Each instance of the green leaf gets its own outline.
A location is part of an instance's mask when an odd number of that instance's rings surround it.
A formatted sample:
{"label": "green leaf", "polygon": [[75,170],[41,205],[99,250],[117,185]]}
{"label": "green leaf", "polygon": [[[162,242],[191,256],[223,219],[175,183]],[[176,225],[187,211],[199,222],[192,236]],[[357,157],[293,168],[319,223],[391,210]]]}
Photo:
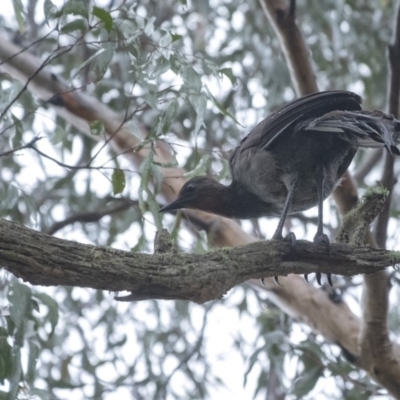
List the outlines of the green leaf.
{"label": "green leaf", "polygon": [[113,56],[114,52],[113,47],[107,46],[109,47],[104,47],[100,49],[94,54],[82,63],[72,77],[73,78],[78,75],[78,73],[86,67],[86,66],[92,62],[95,62],[96,76],[97,80],[101,79],[107,70],[109,64]]}
{"label": "green leaf", "polygon": [[96,120],[98,121],[95,121],[89,122],[89,125],[91,132],[92,135],[97,136],[104,133],[105,131],[104,125],[103,122]]}
{"label": "green leaf", "polygon": [[104,48],[102,52],[99,53],[96,59],[96,65],[97,79],[101,79],[107,71],[107,70],[112,59],[114,54],[114,48],[111,46],[107,46],[109,47]]}
{"label": "green leaf", "polygon": [[35,293],[34,296],[36,298],[44,305],[48,308],[48,319],[50,323],[52,328],[50,334],[48,335],[52,335],[58,322],[59,317],[58,306],[57,302],[50,296],[45,293]]}
{"label": "green leaf", "polygon": [[182,77],[184,81],[186,86],[187,86],[191,89],[198,91],[202,88],[202,84],[201,79],[199,75],[193,68],[189,66],[190,67],[185,67],[182,74]]}
{"label": "green leaf", "polygon": [[144,27],[144,31],[145,35],[150,36],[154,33],[154,24],[156,20],[156,18],[155,16],[151,16],[146,22],[145,26]]}
{"label": "green leaf", "polygon": [[149,207],[149,211],[152,213],[153,217],[157,230],[159,230],[163,228],[162,223],[162,216],[159,212],[160,207],[153,193],[149,190],[147,192],[148,196],[147,197],[147,203]]}
{"label": "green leaf", "polygon": [[0,213],[4,215],[5,214],[14,207],[17,203],[19,198],[19,194],[18,190],[13,184],[9,184],[5,189],[5,193],[0,197]]}
{"label": "green leaf", "polygon": [[88,12],[87,8],[83,2],[82,0],[68,0],[64,5],[61,12],[62,15],[79,15],[84,17],[88,20]]}
{"label": "green leaf", "polygon": [[22,378],[21,352],[19,346],[15,344],[12,349],[11,360],[12,362],[10,376],[9,380],[10,384],[9,395],[8,399],[11,400],[16,399],[17,394],[19,390],[19,384]]}
{"label": "green leaf", "polygon": [[86,20],[78,18],[64,25],[61,29],[61,33],[66,34],[68,34],[76,30],[78,30],[82,32],[86,32],[88,28],[87,25]]}
{"label": "green leaf", "polygon": [[235,77],[231,68],[223,68],[222,70],[221,68],[219,72],[226,76],[231,82],[233,84],[235,84],[237,79],[236,80],[236,75]]}
{"label": "green leaf", "polygon": [[209,155],[205,154],[205,156],[204,154],[195,168],[194,168],[190,171],[184,174],[184,176],[188,179],[190,179],[197,176],[204,175],[205,175],[212,161],[212,159]]}
{"label": "green leaf", "polygon": [[172,43],[177,41],[181,39],[182,39],[182,35],[176,34],[174,34],[170,33],[172,39]]}
{"label": "green leaf", "polygon": [[20,33],[24,33],[25,29],[25,23],[24,10],[23,5],[21,0],[13,0],[13,6]]}
{"label": "green leaf", "polygon": [[34,343],[30,342],[29,345],[29,349],[28,362],[27,371],[25,377],[25,379],[27,382],[32,384],[34,380],[36,369],[36,365],[38,360],[39,352],[39,347]]}
{"label": "green leaf", "polygon": [[0,382],[9,377],[11,370],[11,347],[7,341],[8,333],[6,329],[0,326]]}
{"label": "green leaf", "polygon": [[23,136],[24,130],[22,123],[18,117],[16,117],[12,112],[12,116],[15,132],[15,134],[12,140],[12,143],[13,147],[17,147],[21,145]]}
{"label": "green leaf", "polygon": [[206,86],[206,89],[209,95],[209,96],[213,101],[215,105],[219,110],[222,114],[230,118],[236,123],[241,126],[240,124],[233,115],[226,110],[223,106],[212,94]]}
{"label": "green leaf", "polygon": [[152,71],[149,71],[149,75],[151,79],[153,79],[161,75],[167,71],[170,70],[171,66],[170,61],[166,59],[163,57],[156,59],[156,63]]}
{"label": "green leaf", "polygon": [[116,195],[123,192],[124,189],[126,184],[125,176],[124,172],[120,169],[116,168],[113,172],[112,177],[113,192],[115,196]]}
{"label": "green leaf", "polygon": [[207,98],[202,94],[200,95],[191,95],[190,94],[189,99],[194,108],[196,112],[196,119],[195,126],[193,134],[196,135],[199,131],[203,123],[204,119],[205,112],[207,107]]}
{"label": "green leaf", "polygon": [[323,373],[324,368],[320,366],[316,366],[306,371],[298,378],[296,379],[290,393],[296,395],[298,399],[301,399],[312,390]]}
{"label": "green leaf", "polygon": [[53,19],[54,17],[55,19],[58,12],[57,7],[53,4],[51,0],[45,0],[44,3],[44,14],[46,22],[48,25],[48,21]]}
{"label": "green leaf", "polygon": [[11,286],[11,288],[8,294],[8,299],[10,303],[10,316],[12,320],[17,327],[20,327],[24,319],[28,317],[28,312],[30,309],[32,293],[30,288],[26,285],[15,282]]}
{"label": "green leaf", "polygon": [[93,15],[100,19],[104,24],[105,27],[108,32],[110,32],[113,26],[113,20],[109,12],[102,8],[94,6],[93,9]]}
{"label": "green leaf", "polygon": [[266,352],[266,346],[264,345],[254,351],[250,357],[247,362],[248,366],[246,372],[245,370],[244,379],[244,386],[246,386],[249,373],[251,372],[255,364],[259,358],[260,354]]}

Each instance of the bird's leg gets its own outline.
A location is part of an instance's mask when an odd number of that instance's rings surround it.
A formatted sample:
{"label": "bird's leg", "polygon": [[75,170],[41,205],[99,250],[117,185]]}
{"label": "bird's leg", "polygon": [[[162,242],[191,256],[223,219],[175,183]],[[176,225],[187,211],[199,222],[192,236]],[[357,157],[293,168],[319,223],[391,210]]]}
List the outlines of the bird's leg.
{"label": "bird's leg", "polygon": [[[292,179],[288,188],[288,193],[284,205],[280,219],[276,230],[272,238],[273,239],[277,239],[279,240],[284,238],[282,233],[285,221],[293,199],[297,186],[299,180],[297,174],[293,179]],[[290,233],[286,236],[285,240],[290,240],[294,246],[296,239],[294,233]]]}
{"label": "bird's leg", "polygon": [[330,248],[330,243],[329,239],[327,235],[323,233],[323,193],[325,177],[325,169],[323,165],[318,165],[315,174],[315,180],[317,189],[318,201],[318,213],[317,228],[317,232],[314,238],[314,243],[325,243],[329,252]]}
{"label": "bird's leg", "polygon": [[[295,234],[291,232],[284,238],[282,233],[285,221],[293,199],[297,186],[299,179],[297,173],[292,180],[288,188],[288,192],[279,222],[276,230],[272,238],[272,239],[281,240],[283,239],[291,242],[293,248],[295,247],[296,239]],[[279,277],[275,275],[274,280],[277,285],[282,286],[279,282]]]}
{"label": "bird's leg", "polygon": [[[317,166],[315,173],[315,181],[317,189],[318,201],[318,213],[317,232],[313,239],[314,243],[324,243],[326,246],[329,254],[330,248],[330,243],[329,239],[327,235],[323,233],[323,203],[324,199],[323,197],[325,178],[325,167],[321,164]],[[321,285],[321,273],[317,272],[316,277],[318,284]],[[329,285],[332,286],[331,277],[329,273],[327,276]],[[305,278],[307,280],[306,275]]]}

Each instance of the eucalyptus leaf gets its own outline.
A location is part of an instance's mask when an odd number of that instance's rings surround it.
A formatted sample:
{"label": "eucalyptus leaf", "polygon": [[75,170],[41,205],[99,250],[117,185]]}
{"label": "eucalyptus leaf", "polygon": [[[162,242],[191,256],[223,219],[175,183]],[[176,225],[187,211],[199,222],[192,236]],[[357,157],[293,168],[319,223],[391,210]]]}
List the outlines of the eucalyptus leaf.
{"label": "eucalyptus leaf", "polygon": [[113,172],[112,177],[113,192],[115,196],[116,195],[123,192],[124,189],[126,185],[126,181],[124,172],[120,169],[116,168]]}
{"label": "eucalyptus leaf", "polygon": [[8,297],[10,304],[10,314],[11,318],[16,326],[20,327],[24,319],[28,318],[30,314],[32,295],[31,289],[26,285],[15,282],[11,285]]}
{"label": "eucalyptus leaf", "polygon": [[92,11],[93,15],[100,19],[104,24],[105,27],[108,32],[110,32],[113,26],[113,20],[111,15],[108,11],[103,8],[98,7],[94,6]]}
{"label": "eucalyptus leaf", "polygon": [[303,372],[301,376],[296,379],[292,388],[291,393],[296,396],[297,399],[302,399],[306,395],[313,389],[320,378],[323,374],[323,367],[317,366]]}
{"label": "eucalyptus leaf", "polygon": [[47,307],[48,311],[47,317],[51,325],[51,330],[49,334],[50,337],[54,332],[56,326],[58,322],[59,318],[58,304],[57,303],[52,297],[45,293],[34,293],[34,297],[38,299],[41,303]]}

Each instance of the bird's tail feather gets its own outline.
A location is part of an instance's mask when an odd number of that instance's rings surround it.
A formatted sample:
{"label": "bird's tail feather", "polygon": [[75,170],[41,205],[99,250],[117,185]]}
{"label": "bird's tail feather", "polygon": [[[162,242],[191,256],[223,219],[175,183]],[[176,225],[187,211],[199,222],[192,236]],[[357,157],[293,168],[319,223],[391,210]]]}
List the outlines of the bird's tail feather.
{"label": "bird's tail feather", "polygon": [[396,146],[400,141],[400,121],[396,119],[391,115],[378,111],[333,111],[317,119],[307,121],[300,129],[303,130],[323,132],[331,132],[339,134],[343,140],[350,142],[359,147],[370,147],[375,148],[385,146],[392,154],[400,155],[400,151]]}

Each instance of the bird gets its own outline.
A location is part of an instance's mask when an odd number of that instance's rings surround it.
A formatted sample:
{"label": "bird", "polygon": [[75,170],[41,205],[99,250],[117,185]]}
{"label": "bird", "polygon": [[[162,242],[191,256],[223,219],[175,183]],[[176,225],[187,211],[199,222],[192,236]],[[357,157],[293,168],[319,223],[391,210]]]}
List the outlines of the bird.
{"label": "bird", "polygon": [[[392,155],[400,155],[400,150],[395,146],[400,140],[400,121],[381,111],[364,111],[361,106],[362,100],[360,96],[352,92],[339,90],[332,90],[309,94],[280,107],[256,125],[232,152],[229,163],[232,180],[230,185],[224,185],[208,176],[197,176],[187,181],[182,187],[176,200],[161,208],[160,212],[174,211],[180,209],[197,209],[229,218],[246,219],[265,217],[280,217],[279,221],[272,239],[281,240],[288,240],[295,246],[296,236],[290,232],[284,239],[283,230],[287,215],[307,210],[318,205],[317,231],[313,240],[316,244],[323,243],[330,250],[330,242],[328,237],[323,231],[323,202],[333,191],[340,182],[359,148],[374,148],[385,147]],[[321,286],[321,275],[317,273],[317,281]],[[332,285],[330,274],[327,281]],[[278,276],[274,280],[279,284]]]}

